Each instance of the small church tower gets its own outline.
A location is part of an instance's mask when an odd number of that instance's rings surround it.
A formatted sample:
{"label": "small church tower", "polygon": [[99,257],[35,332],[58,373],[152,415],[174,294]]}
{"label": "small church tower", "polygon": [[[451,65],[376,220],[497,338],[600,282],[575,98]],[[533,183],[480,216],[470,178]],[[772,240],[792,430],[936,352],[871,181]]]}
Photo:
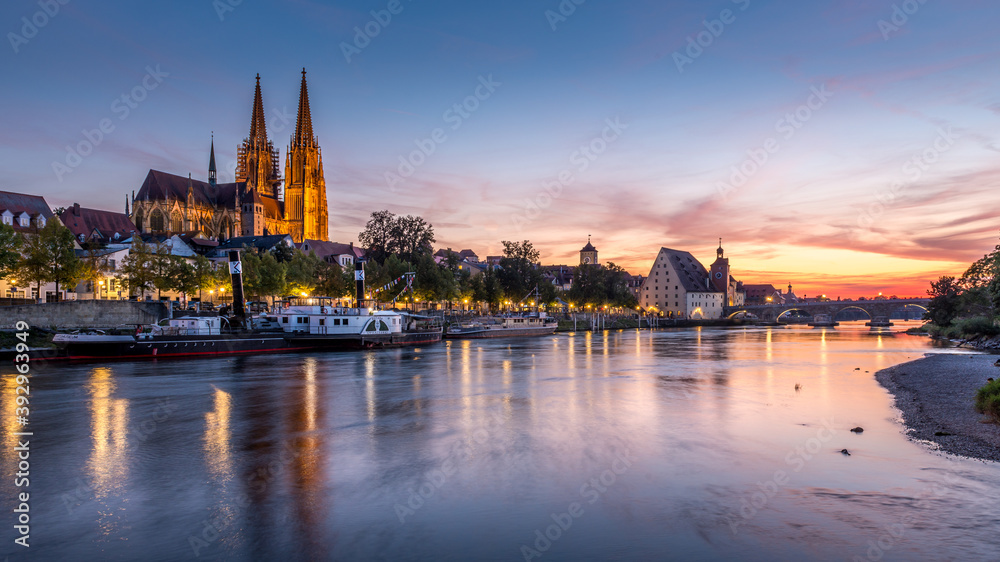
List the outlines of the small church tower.
{"label": "small church tower", "polygon": [[588,235],[588,243],[580,250],[580,265],[598,265],[598,251],[592,244],[590,235]]}
{"label": "small church tower", "polygon": [[711,266],[710,271],[711,281],[713,289],[726,295],[725,302],[727,306],[734,306],[735,294],[735,287],[731,280],[731,273],[729,259],[724,256],[724,251],[722,245],[722,240],[720,237],[717,252],[717,258]]}
{"label": "small church tower", "polygon": [[241,210],[241,236],[263,236],[265,231],[264,206],[263,199],[256,189],[251,189],[245,193],[242,199]]}
{"label": "small church tower", "polygon": [[213,131],[210,152],[210,159],[208,173],[208,182],[210,186],[214,189],[217,185],[217,173],[215,156],[214,149],[214,133]]}

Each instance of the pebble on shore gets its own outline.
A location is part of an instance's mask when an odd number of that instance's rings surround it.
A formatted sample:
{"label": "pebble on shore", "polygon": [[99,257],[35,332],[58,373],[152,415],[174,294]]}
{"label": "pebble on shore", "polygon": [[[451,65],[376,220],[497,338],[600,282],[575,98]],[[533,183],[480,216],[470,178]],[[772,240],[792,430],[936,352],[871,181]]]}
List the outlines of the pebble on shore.
{"label": "pebble on shore", "polygon": [[913,438],[937,443],[943,451],[957,455],[1000,462],[1000,425],[985,423],[986,417],[975,411],[974,402],[976,393],[996,371],[995,356],[979,355],[936,354],[879,371],[875,375],[879,383],[895,396],[895,406],[902,411],[904,421]]}

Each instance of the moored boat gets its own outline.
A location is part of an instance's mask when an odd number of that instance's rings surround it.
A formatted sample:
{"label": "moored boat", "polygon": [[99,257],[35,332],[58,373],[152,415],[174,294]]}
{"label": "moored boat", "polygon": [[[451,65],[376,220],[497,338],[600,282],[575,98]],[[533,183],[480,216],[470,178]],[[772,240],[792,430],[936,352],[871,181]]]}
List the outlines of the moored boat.
{"label": "moored boat", "polygon": [[468,339],[525,336],[540,336],[553,334],[558,326],[558,321],[542,312],[525,315],[501,316],[486,317],[478,320],[460,323],[450,326],[446,334],[447,338]]}
{"label": "moored boat", "polygon": [[406,312],[334,306],[334,300],[324,297],[313,297],[287,300],[276,312],[276,318],[290,344],[297,347],[302,346],[318,349],[361,349],[399,347],[435,343],[442,339],[442,328],[435,318],[414,315]]}

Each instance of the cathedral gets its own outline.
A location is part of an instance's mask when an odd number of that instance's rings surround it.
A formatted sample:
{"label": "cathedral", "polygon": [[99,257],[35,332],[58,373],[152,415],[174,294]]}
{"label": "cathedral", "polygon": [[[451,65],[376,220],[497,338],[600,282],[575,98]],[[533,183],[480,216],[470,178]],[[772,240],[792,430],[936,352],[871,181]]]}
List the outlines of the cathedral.
{"label": "cathedral", "polygon": [[279,153],[267,136],[259,76],[256,84],[249,136],[237,147],[236,183],[218,184],[213,139],[211,144],[207,182],[150,169],[138,192],[131,197],[131,212],[126,200],[126,212],[141,232],[170,235],[180,233],[199,234],[218,240],[241,236],[259,236],[267,234],[289,234],[297,244],[307,239],[328,241],[328,213],[321,150],[313,133],[306,79],[306,72],[303,68],[296,127],[286,152],[284,179],[279,174]]}

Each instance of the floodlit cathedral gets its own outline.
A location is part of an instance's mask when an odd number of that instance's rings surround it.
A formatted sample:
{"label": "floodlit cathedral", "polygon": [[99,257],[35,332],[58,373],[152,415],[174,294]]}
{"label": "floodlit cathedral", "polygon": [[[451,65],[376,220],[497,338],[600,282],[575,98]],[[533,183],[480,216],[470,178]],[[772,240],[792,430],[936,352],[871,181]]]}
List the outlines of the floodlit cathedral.
{"label": "floodlit cathedral", "polygon": [[197,233],[220,240],[240,236],[260,236],[266,234],[289,234],[297,244],[307,239],[328,241],[328,213],[321,150],[312,128],[305,69],[303,68],[296,127],[286,152],[284,180],[279,173],[279,153],[267,136],[259,76],[257,80],[249,135],[237,149],[236,183],[218,184],[213,138],[210,151],[208,181],[204,182],[151,169],[140,190],[131,197],[131,213],[126,200],[126,212],[141,232],[162,234]]}

